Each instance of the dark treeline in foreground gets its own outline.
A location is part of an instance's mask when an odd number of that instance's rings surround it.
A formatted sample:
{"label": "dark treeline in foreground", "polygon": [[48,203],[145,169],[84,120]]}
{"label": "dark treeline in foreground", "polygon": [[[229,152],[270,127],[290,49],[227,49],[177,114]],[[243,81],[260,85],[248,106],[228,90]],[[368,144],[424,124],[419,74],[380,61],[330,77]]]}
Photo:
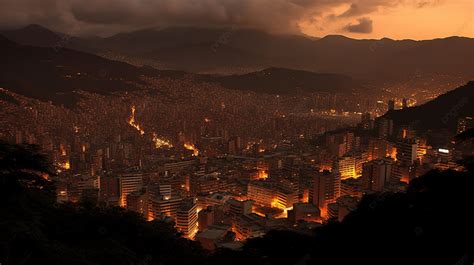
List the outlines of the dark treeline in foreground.
{"label": "dark treeline in foreground", "polygon": [[261,238],[249,240],[241,251],[219,250],[213,253],[206,252],[195,242],[181,238],[171,225],[155,221],[147,222],[137,215],[118,208],[98,208],[85,204],[55,204],[54,185],[45,176],[52,173],[52,168],[34,146],[18,146],[0,142],[0,265],[83,264],[299,264],[444,264],[449,265],[472,264],[473,250],[474,203],[473,180],[473,161],[464,161],[466,172],[432,172],[413,181],[405,193],[371,195],[364,197],[357,210],[348,215],[342,223],[331,222],[315,230],[312,237],[284,231],[274,231]]}

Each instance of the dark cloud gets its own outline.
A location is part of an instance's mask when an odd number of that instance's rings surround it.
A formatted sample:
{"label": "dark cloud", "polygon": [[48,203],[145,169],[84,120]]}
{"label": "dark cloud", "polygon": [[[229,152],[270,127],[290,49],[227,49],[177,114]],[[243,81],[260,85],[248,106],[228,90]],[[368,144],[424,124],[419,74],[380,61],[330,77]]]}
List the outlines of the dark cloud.
{"label": "dark cloud", "polygon": [[315,9],[323,8],[347,1],[347,0],[298,0],[154,0],[100,0],[72,0],[70,11],[75,20],[85,24],[118,25],[134,26],[139,28],[156,26],[179,25],[208,26],[231,26],[256,28],[276,32],[300,32],[297,24],[300,19],[305,18]]}
{"label": "dark cloud", "polygon": [[[360,5],[353,3],[352,3],[349,9],[343,13],[340,17],[349,17],[358,16],[365,13],[365,11]],[[371,10],[373,8],[372,6]]]}
{"label": "dark cloud", "polygon": [[[19,27],[34,23],[43,25],[58,31],[80,34],[110,34],[120,31],[134,30],[149,27],[160,27],[173,25],[250,27],[273,32],[300,33],[298,22],[302,20],[309,21],[316,24],[322,20],[333,7],[337,7],[343,4],[351,6],[343,15],[334,17],[337,23],[346,23],[348,18],[365,16],[383,6],[393,6],[403,3],[408,0],[0,0],[0,27]],[[423,6],[436,0],[413,0]]]}
{"label": "dark cloud", "polygon": [[369,18],[360,18],[359,20],[358,18],[358,23],[354,24],[348,24],[345,28],[344,26],[344,31],[348,32],[353,33],[367,34],[372,33],[373,29],[373,21]]}
{"label": "dark cloud", "polygon": [[[300,19],[305,18],[310,11],[332,5],[329,0],[40,0],[0,0],[0,27],[18,27],[33,23],[43,25],[61,31],[94,32],[137,29],[147,27],[157,27],[173,25],[214,26],[228,26],[249,27],[282,32],[299,32],[297,23]],[[343,2],[348,0],[336,0],[333,2]]]}

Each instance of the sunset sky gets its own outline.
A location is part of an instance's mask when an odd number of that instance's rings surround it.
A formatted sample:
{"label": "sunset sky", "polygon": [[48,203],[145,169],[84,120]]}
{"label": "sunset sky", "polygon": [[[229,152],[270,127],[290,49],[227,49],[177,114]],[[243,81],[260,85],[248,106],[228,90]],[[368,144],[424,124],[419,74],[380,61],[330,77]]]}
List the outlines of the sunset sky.
{"label": "sunset sky", "polygon": [[16,28],[31,24],[39,24],[55,30],[77,35],[110,35],[120,32],[140,29],[173,26],[197,26],[238,27],[255,28],[277,33],[306,34],[319,37],[336,34],[357,38],[427,39],[447,37],[452,35],[474,37],[474,0],[1,0],[0,5],[0,28]]}
{"label": "sunset sky", "polygon": [[[339,21],[334,21],[330,19],[323,20],[320,27],[304,22],[300,23],[303,32],[309,35],[322,36],[330,34],[340,34],[356,38],[378,38],[389,37],[395,39],[429,39],[446,37],[451,36],[463,36],[474,37],[474,0],[453,0],[451,1],[434,1],[421,7],[409,3],[392,6],[379,7],[376,11],[366,14],[366,18],[371,19],[373,26],[373,31],[370,33],[353,33],[345,31],[343,27],[344,23],[350,23],[357,24],[357,19],[351,22],[350,19]],[[332,10],[337,14],[342,14],[350,7],[344,4]]]}

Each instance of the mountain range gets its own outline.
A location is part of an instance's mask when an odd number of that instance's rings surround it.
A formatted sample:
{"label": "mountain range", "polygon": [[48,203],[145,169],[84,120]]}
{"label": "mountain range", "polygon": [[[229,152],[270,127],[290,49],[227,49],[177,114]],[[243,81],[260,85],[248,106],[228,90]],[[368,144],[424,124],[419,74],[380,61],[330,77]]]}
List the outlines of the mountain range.
{"label": "mountain range", "polygon": [[99,93],[105,93],[130,89],[126,82],[137,82],[139,75],[148,70],[135,67],[122,62],[111,61],[95,55],[68,49],[55,50],[49,47],[37,47],[20,45],[0,36],[0,76],[0,86],[22,95],[42,100],[49,100],[64,104],[65,95],[75,90],[82,90]]}
{"label": "mountain range", "polygon": [[148,66],[138,67],[123,62],[111,60],[89,53],[62,47],[58,48],[39,44],[45,44],[56,39],[51,34],[49,39],[35,39],[35,44],[43,47],[18,44],[0,35],[0,87],[6,88],[14,92],[30,97],[42,100],[50,100],[60,104],[68,103],[72,91],[80,90],[98,93],[106,93],[136,89],[136,85],[142,83],[142,76],[161,78],[168,78],[177,79],[185,77],[194,79],[197,84],[205,82],[221,86],[224,88],[274,94],[293,94],[297,92],[351,93],[356,89],[362,88],[361,84],[349,77],[338,74],[324,74],[280,68],[271,68],[242,75],[228,75],[230,76],[203,74],[194,74],[181,71],[163,70],[158,70]]}
{"label": "mountain range", "polygon": [[211,82],[217,83],[222,86],[230,89],[241,90],[245,90],[270,94],[291,94],[299,92],[340,93],[345,93],[360,92],[364,90],[362,85],[356,82],[350,77],[338,74],[331,74],[315,73],[307,71],[297,70],[291,70],[283,68],[277,68],[273,67],[262,70],[245,74],[227,75],[216,75],[204,76],[204,80]]}
{"label": "mountain range", "polygon": [[240,74],[272,67],[297,69],[321,73],[338,73],[361,79],[384,81],[404,79],[410,76],[431,75],[448,75],[457,76],[470,81],[474,76],[474,39],[459,37],[421,41],[407,40],[394,40],[386,38],[378,40],[357,40],[335,35],[325,37],[320,39],[297,35],[275,35],[256,30],[227,28],[200,28],[178,27],[158,29],[148,29],[118,34],[108,37],[80,38],[54,32],[37,25],[31,25],[18,30],[0,31],[4,36],[16,42],[27,45],[57,47],[58,45],[91,53],[106,53],[147,63],[160,68],[206,73],[234,72]]}
{"label": "mountain range", "polygon": [[[200,74],[170,70],[160,70],[150,67],[139,67],[123,62],[107,59],[94,54],[106,49],[116,52],[126,52],[134,56],[150,56],[161,53],[160,60],[173,62],[176,67],[187,60],[196,61],[196,65],[210,65],[214,59],[207,56],[216,53],[231,54],[225,50],[232,49],[242,54],[235,54],[235,59],[252,61],[256,67],[257,57],[283,61],[293,53],[292,60],[287,60],[288,65],[301,63],[296,59],[313,47],[321,47],[300,62],[309,62],[312,55],[325,50],[327,54],[319,58],[332,72],[351,72],[355,62],[364,71],[370,72],[370,68],[363,68],[361,64],[375,65],[382,64],[381,69],[372,70],[383,76],[387,69],[406,68],[402,70],[392,70],[394,75],[403,73],[414,67],[441,74],[464,75],[467,80],[474,69],[474,40],[466,38],[451,38],[428,41],[354,40],[339,36],[331,36],[320,39],[313,39],[300,36],[278,36],[251,30],[233,30],[174,28],[159,30],[147,30],[120,34],[107,38],[88,39],[73,37],[54,32],[37,25],[32,25],[22,29],[4,32],[5,37],[0,36],[0,86],[29,97],[61,103],[65,103],[73,90],[83,90],[98,93],[105,93],[135,89],[142,76],[176,78],[191,77],[197,82],[214,83],[225,88],[274,94],[293,94],[297,92],[349,93],[366,90],[362,84],[347,75],[322,73],[273,67],[247,73],[230,75]],[[384,117],[394,120],[397,125],[405,125],[418,121],[417,127],[427,131],[445,127],[454,130],[458,117],[474,115],[470,102],[474,101],[474,83],[470,82],[423,105],[398,111],[388,112]],[[174,62],[172,49],[180,50],[190,45],[197,49],[186,51],[195,55],[194,59],[180,54]],[[205,47],[210,48],[207,55],[198,51]],[[261,57],[242,56],[249,53],[257,54]],[[347,63],[336,63],[346,57]],[[393,60],[383,59],[392,56]],[[274,57],[275,52],[281,55]]]}

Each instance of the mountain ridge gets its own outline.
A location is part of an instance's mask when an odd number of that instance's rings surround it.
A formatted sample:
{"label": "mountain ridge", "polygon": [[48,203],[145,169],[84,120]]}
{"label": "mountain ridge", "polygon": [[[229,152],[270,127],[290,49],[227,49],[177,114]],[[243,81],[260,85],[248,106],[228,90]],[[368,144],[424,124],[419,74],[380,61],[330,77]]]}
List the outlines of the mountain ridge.
{"label": "mountain ridge", "polygon": [[[212,76],[214,82],[220,83],[223,87],[239,90],[247,90],[272,94],[289,94],[301,92],[346,93],[352,93],[362,88],[362,85],[357,83],[349,77],[337,74],[325,73],[317,73],[300,70],[293,70],[277,67],[271,67],[255,72],[251,72],[246,74],[221,76]],[[291,86],[294,87],[295,91],[289,91],[287,88]],[[317,87],[319,89],[313,89]]]}
{"label": "mountain ridge", "polygon": [[[137,58],[147,65],[150,60],[162,69],[173,69],[196,73],[221,73],[232,72],[240,74],[253,70],[262,69],[275,66],[284,68],[297,69],[315,72],[324,72],[348,75],[354,78],[380,82],[404,80],[413,76],[440,76],[444,75],[457,76],[466,81],[474,79],[474,39],[456,36],[431,40],[395,40],[384,38],[378,40],[370,39],[353,39],[339,35],[331,35],[318,39],[300,35],[276,35],[251,29],[173,27],[158,29],[148,29],[119,33],[109,37],[87,39],[70,36],[67,40],[61,42],[62,46],[92,53],[110,52],[132,58]],[[14,31],[9,31],[7,35],[13,40],[24,40],[20,44],[34,45],[38,38],[18,37],[11,37]],[[49,41],[50,46],[58,45]]]}
{"label": "mountain ridge", "polygon": [[[57,94],[71,93],[77,90],[82,90],[97,93],[106,93],[133,90],[136,84],[142,83],[142,76],[178,79],[186,76],[194,79],[197,84],[204,82],[213,83],[224,88],[274,94],[294,94],[299,86],[306,92],[316,92],[320,91],[338,93],[351,91],[362,86],[349,77],[337,74],[324,74],[277,68],[270,68],[265,71],[270,72],[278,71],[278,74],[262,79],[258,78],[263,72],[255,72],[244,75],[232,76],[202,75],[170,70],[158,70],[151,67],[137,67],[123,62],[110,60],[96,55],[74,50],[68,48],[56,49],[49,47],[38,47],[16,44],[0,36],[0,54],[4,60],[0,61],[0,86],[29,97],[44,100],[51,100],[62,103],[63,97]],[[265,89],[261,90],[262,84]]]}

